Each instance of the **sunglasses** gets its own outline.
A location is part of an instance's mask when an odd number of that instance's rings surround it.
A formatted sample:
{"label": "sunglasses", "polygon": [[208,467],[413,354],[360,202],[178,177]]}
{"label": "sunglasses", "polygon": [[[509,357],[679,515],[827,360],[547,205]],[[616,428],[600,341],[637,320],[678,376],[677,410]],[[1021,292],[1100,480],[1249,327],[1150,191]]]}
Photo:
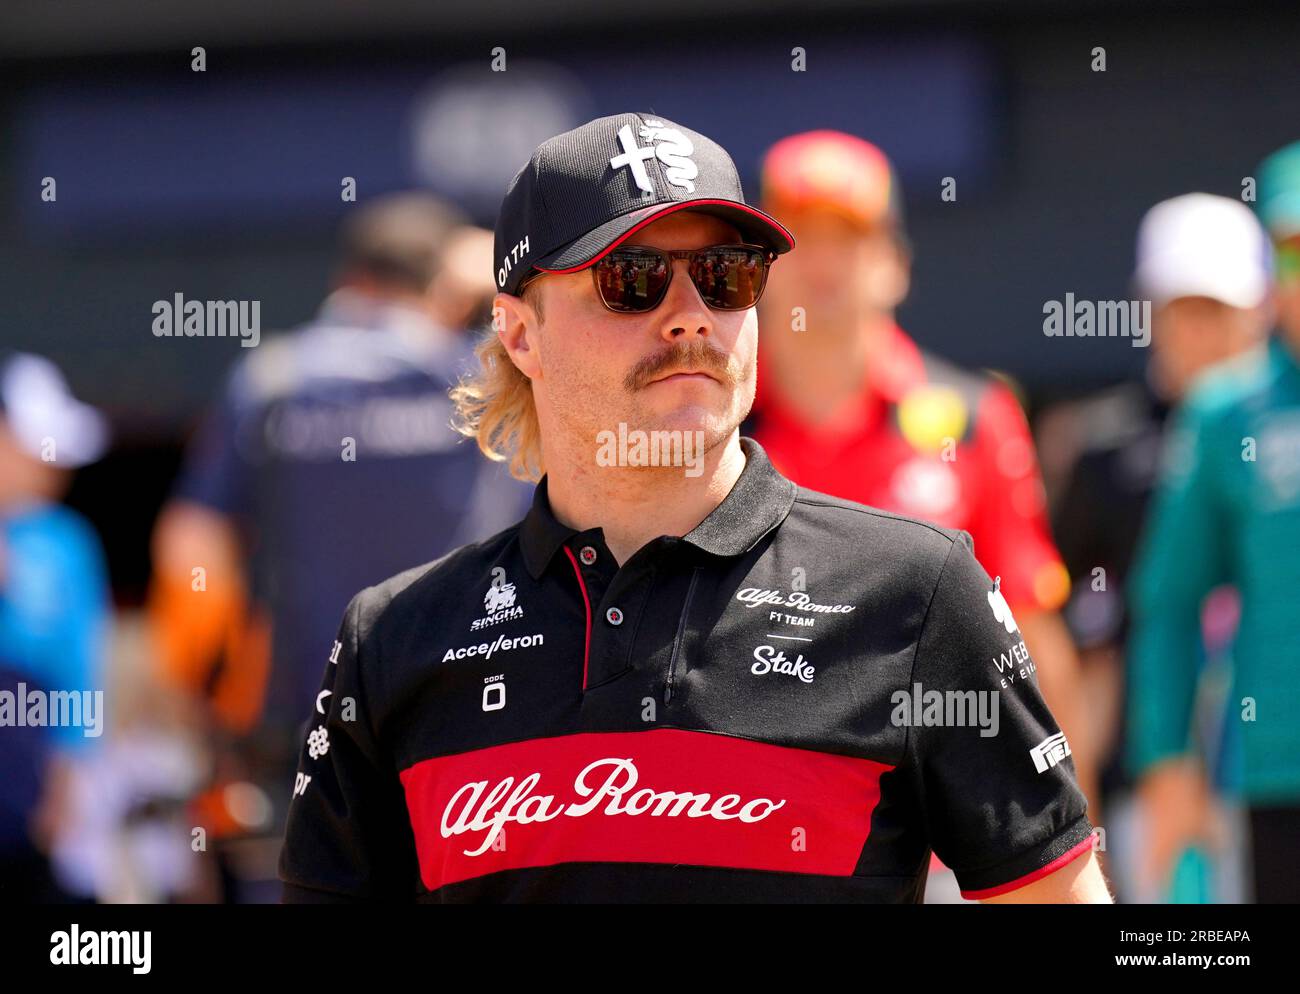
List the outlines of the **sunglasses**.
{"label": "sunglasses", "polygon": [[[778,253],[768,248],[750,244],[726,244],[691,250],[668,250],[646,246],[626,246],[615,248],[591,267],[598,296],[608,310],[618,313],[643,313],[655,309],[663,300],[674,274],[673,260],[687,260],[689,276],[706,305],[715,310],[731,311],[748,309],[757,303],[764,289],[770,265]],[[520,287],[520,291],[532,280],[543,274],[529,276]]]}

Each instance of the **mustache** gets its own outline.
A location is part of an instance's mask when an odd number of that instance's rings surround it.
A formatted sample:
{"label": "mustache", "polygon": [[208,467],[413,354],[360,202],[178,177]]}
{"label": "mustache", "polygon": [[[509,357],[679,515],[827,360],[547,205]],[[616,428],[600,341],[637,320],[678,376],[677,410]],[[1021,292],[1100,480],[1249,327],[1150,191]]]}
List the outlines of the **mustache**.
{"label": "mustache", "polygon": [[714,375],[724,386],[734,386],[740,381],[740,373],[735,368],[728,354],[710,345],[704,338],[695,338],[689,342],[675,344],[664,351],[644,357],[625,375],[624,386],[629,392],[641,389],[654,379],[680,372],[702,372]]}

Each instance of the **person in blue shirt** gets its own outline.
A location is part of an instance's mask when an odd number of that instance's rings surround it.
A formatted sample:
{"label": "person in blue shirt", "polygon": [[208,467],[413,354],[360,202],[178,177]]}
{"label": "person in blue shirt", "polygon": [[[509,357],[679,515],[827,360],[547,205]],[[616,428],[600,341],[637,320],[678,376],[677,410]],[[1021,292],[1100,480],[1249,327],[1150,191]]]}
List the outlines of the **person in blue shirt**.
{"label": "person in blue shirt", "polygon": [[[107,572],[100,543],[91,526],[73,510],[58,504],[74,469],[100,457],[108,435],[104,420],[95,410],[73,399],[58,368],[44,358],[23,353],[0,356],[0,743],[0,899],[57,900],[68,896],[50,874],[49,852],[61,834],[69,829],[75,777],[104,734],[104,665],[110,615]],[[83,707],[63,713],[64,723],[56,723],[55,695],[76,695]]]}

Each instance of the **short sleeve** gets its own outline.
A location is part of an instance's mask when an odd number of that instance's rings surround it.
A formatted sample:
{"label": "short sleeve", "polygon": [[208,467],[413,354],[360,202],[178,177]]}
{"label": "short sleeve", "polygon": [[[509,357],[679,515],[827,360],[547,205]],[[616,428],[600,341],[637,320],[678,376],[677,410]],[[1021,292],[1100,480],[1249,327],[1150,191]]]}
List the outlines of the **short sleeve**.
{"label": "short sleeve", "polygon": [[279,865],[284,903],[320,903],[372,900],[407,901],[413,899],[418,878],[414,841],[401,785],[393,765],[380,748],[374,726],[376,702],[368,697],[362,680],[365,650],[359,631],[364,593],[350,602],[337,639],[329,653],[320,690],[306,727]]}
{"label": "short sleeve", "polygon": [[955,873],[964,897],[980,899],[1021,887],[1061,867],[1090,848],[1092,827],[1086,816],[1087,802],[1077,783],[1069,745],[1043,699],[1033,665],[1005,597],[974,557],[970,536],[960,531],[942,570],[924,623],[906,699],[895,696],[895,719],[909,724],[908,751],[932,849]]}

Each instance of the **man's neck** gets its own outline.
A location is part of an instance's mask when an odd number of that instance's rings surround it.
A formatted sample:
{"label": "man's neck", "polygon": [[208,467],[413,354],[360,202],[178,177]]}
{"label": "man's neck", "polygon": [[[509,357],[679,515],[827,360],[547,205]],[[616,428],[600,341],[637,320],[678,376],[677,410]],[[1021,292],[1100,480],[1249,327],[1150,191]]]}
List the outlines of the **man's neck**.
{"label": "man's neck", "polygon": [[770,391],[780,405],[792,411],[800,420],[810,424],[826,423],[850,399],[861,393],[873,364],[877,361],[886,333],[893,323],[893,316],[887,312],[863,317],[852,334],[819,332],[812,328],[798,333],[779,329],[764,336],[759,375],[766,377],[765,389]]}
{"label": "man's neck", "polygon": [[545,453],[547,472],[547,492],[552,512],[559,521],[580,531],[601,527],[607,547],[620,566],[646,543],[662,535],[682,536],[690,532],[726,498],[744,469],[746,458],[739,444],[739,430],[734,430],[728,439],[703,455],[701,473],[690,477],[683,466],[640,468],[598,466],[592,462],[590,445],[585,448],[585,459],[575,453],[548,449]]}

